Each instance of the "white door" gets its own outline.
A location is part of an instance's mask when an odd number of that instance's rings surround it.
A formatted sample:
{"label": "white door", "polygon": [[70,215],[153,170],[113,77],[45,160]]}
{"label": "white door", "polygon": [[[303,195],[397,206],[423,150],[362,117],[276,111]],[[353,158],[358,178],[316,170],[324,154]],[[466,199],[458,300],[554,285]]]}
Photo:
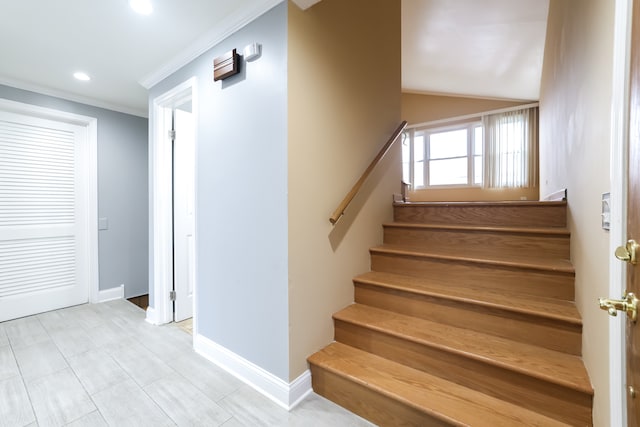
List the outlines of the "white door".
{"label": "white door", "polygon": [[195,262],[194,221],[195,187],[194,183],[195,151],[194,124],[192,112],[178,108],[174,110],[174,152],[173,156],[174,170],[174,281],[175,298],[174,321],[180,321],[193,317],[193,303]]}
{"label": "white door", "polygon": [[88,302],[89,290],[89,270],[87,234],[87,183],[81,158],[87,139],[87,130],[82,126],[0,111],[0,321]]}

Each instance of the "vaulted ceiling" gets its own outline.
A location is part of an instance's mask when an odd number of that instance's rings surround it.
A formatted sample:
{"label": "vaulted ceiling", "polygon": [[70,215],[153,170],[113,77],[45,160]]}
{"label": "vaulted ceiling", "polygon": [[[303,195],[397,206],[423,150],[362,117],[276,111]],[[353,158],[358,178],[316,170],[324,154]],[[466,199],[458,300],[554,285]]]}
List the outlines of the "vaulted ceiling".
{"label": "vaulted ceiling", "polygon": [[[127,0],[21,0],[4,2],[0,18],[0,83],[143,116],[147,114],[147,88],[260,14],[277,4],[282,0],[153,0],[154,12],[149,16],[138,15],[129,8]],[[403,18],[403,89],[408,91],[446,93],[519,99],[537,99],[545,35],[548,0],[402,0]],[[90,82],[77,81],[72,76],[75,71],[84,71],[92,77]],[[301,8],[312,7],[319,0],[294,0]]]}

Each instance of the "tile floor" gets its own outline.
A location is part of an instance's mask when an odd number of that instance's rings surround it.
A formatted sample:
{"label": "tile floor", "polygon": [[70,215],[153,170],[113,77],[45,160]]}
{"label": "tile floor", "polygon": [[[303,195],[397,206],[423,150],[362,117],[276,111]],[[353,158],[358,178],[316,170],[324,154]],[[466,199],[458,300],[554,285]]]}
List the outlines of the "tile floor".
{"label": "tile floor", "polygon": [[6,322],[0,324],[0,427],[71,426],[77,427],[124,426],[223,426],[227,427],[248,426],[371,426],[371,424],[317,395],[312,394],[293,410],[288,412],[192,351],[192,337],[174,325],[153,326],[145,322],[143,310],[122,299],[95,305],[87,304]]}

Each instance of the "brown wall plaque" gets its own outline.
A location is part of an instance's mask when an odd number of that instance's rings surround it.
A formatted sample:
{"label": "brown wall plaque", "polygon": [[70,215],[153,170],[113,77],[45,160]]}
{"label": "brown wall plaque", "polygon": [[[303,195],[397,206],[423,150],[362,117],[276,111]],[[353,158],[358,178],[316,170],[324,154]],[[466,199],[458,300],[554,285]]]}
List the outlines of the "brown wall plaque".
{"label": "brown wall plaque", "polygon": [[226,53],[225,54],[214,59],[214,81],[221,80],[236,74],[240,71],[238,66],[239,60],[239,56],[236,52],[236,48],[231,51]]}

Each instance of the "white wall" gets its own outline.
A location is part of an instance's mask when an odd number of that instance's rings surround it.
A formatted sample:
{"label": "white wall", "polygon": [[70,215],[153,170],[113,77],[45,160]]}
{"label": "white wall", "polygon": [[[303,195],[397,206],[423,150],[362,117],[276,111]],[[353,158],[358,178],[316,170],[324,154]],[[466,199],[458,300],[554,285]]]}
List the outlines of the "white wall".
{"label": "white wall", "polygon": [[597,0],[551,0],[540,97],[540,163],[541,197],[563,188],[568,188],[569,226],[571,233],[571,258],[576,270],[576,303],[583,319],[583,358],[595,390],[594,413],[594,426],[606,426],[609,422],[609,380],[608,376],[609,318],[598,306],[596,298],[609,295],[609,234],[601,228],[601,195],[610,190],[609,171],[610,123],[614,21],[614,2]]}
{"label": "white wall", "polygon": [[[287,152],[287,3],[281,3],[152,88],[150,94],[150,101],[192,77],[197,78],[196,133],[196,228],[197,250],[196,272],[198,333],[276,376],[288,382],[288,361]],[[242,62],[240,74],[219,82],[213,82],[213,59],[234,48],[241,52],[244,46],[255,42],[262,44],[262,57],[250,63]]]}

